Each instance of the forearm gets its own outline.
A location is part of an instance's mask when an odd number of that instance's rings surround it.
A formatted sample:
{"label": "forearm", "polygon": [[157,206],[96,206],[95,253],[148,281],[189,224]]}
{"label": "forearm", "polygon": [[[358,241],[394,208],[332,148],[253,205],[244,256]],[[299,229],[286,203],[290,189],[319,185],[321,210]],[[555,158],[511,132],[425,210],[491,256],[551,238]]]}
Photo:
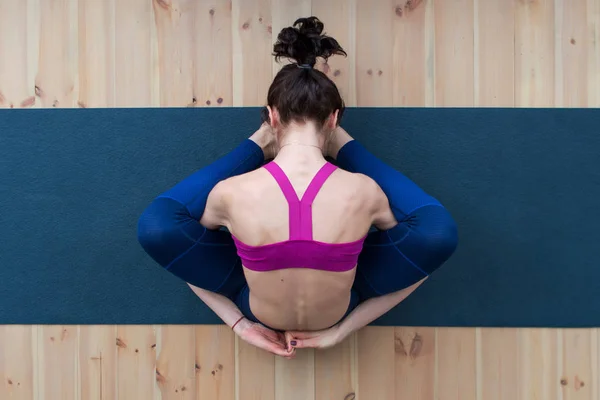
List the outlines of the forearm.
{"label": "forearm", "polygon": [[188,283],[190,287],[194,292],[217,316],[222,319],[224,323],[231,327],[236,322],[243,316],[242,312],[239,309],[230,299],[222,295],[196,287]]}
{"label": "forearm", "polygon": [[422,284],[425,278],[409,287],[393,293],[386,295],[372,298],[362,303],[347,316],[338,326],[341,333],[345,337],[369,324],[389,311],[409,296],[418,286]]}

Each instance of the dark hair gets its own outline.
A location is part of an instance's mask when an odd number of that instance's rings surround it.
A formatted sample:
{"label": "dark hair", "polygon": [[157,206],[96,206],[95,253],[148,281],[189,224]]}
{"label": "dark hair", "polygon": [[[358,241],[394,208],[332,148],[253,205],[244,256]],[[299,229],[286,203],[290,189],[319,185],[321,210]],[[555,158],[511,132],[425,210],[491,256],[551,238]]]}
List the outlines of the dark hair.
{"label": "dark hair", "polygon": [[[316,16],[306,18],[301,18],[295,21],[292,27],[286,27],[278,34],[273,53],[277,62],[282,58],[290,59],[293,63],[285,66],[278,72],[269,89],[267,99],[268,105],[277,109],[280,116],[281,123],[285,125],[292,121],[302,122],[310,120],[314,121],[319,129],[323,126],[327,119],[335,110],[339,110],[338,120],[341,120],[345,105],[343,100],[334,82],[322,72],[314,68],[318,57],[326,59],[335,54],[348,56],[335,39],[323,34],[324,25]],[[263,109],[262,120],[268,122],[268,113]]]}

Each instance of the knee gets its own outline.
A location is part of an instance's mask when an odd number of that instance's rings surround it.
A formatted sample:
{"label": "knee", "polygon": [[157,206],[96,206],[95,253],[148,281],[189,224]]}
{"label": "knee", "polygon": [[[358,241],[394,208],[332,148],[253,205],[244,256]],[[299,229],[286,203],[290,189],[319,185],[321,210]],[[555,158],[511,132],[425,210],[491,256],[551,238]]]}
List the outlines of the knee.
{"label": "knee", "polygon": [[427,206],[417,211],[414,216],[414,221],[409,229],[410,233],[402,247],[406,255],[420,268],[428,274],[430,274],[444,264],[454,253],[458,246],[458,230],[456,222],[447,209],[439,206]]}
{"label": "knee", "polygon": [[[186,220],[181,218],[181,205],[170,199],[160,198],[155,200],[146,208],[138,219],[137,230],[137,239],[139,243],[144,250],[151,258],[162,266],[167,267],[172,261],[189,248],[190,244],[193,243],[191,232],[186,232],[185,225]],[[198,222],[196,228],[203,228]]]}

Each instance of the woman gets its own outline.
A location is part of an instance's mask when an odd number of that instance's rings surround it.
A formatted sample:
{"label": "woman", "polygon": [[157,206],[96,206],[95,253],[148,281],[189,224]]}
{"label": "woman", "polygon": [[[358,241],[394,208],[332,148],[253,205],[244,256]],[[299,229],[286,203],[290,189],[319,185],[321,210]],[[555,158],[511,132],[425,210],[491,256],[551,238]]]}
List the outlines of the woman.
{"label": "woman", "polygon": [[[315,17],[298,19],[293,26],[282,30],[274,47],[275,58],[286,57],[295,62],[281,69],[269,89],[263,125],[249,138],[228,154],[190,176],[155,199],[145,211],[139,221],[139,241],[148,254],[159,264],[188,283],[194,292],[244,340],[280,356],[293,357],[296,348],[333,346],[391,309],[411,293],[452,255],[457,245],[457,228],[446,208],[399,172],[384,164],[353,139],[339,124],[344,110],[344,103],[334,83],[323,73],[313,68],[318,56],[326,59],[334,54],[347,55],[336,40],[322,34],[323,24]],[[334,159],[337,166],[327,162],[326,155]]]}

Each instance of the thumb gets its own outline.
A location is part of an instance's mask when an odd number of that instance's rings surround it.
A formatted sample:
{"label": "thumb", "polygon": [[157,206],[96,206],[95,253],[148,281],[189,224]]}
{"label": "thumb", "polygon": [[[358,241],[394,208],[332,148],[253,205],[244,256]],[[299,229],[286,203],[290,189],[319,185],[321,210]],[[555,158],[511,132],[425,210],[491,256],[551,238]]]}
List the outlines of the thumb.
{"label": "thumb", "polygon": [[313,338],[299,339],[295,339],[296,345],[292,346],[294,348],[319,348],[321,345],[321,340],[318,336]]}
{"label": "thumb", "polygon": [[292,331],[293,332],[286,332],[286,342],[289,348],[309,348],[318,347],[320,344],[319,332],[310,331],[308,332],[304,332],[300,331],[296,332]]}

